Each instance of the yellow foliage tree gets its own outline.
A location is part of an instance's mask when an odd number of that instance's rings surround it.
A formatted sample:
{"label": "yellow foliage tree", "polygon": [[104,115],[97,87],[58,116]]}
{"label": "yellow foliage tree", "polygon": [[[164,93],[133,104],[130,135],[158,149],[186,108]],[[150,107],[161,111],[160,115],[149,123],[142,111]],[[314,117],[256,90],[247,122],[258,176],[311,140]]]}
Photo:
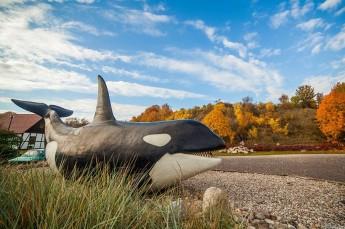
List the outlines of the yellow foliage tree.
{"label": "yellow foliage tree", "polygon": [[143,113],[136,117],[134,117],[133,116],[132,121],[139,122],[149,122],[165,120],[170,116],[171,116],[173,112],[168,104],[165,104],[161,106],[157,105],[154,105],[146,109]]}
{"label": "yellow foliage tree", "polygon": [[267,112],[274,112],[275,108],[273,103],[272,102],[268,102],[265,104],[265,108]]}
{"label": "yellow foliage tree", "polygon": [[249,129],[248,134],[251,139],[256,139],[258,136],[258,131],[256,127],[251,127],[253,128]]}
{"label": "yellow foliage tree", "polygon": [[268,121],[268,125],[270,126],[273,133],[277,133],[287,135],[288,133],[288,124],[287,124],[283,127],[281,127],[280,123],[280,119],[278,118],[269,118]]}
{"label": "yellow foliage tree", "polygon": [[176,111],[166,119],[169,120],[173,120],[186,119],[190,119],[192,118],[192,114],[187,110],[185,109],[181,109],[177,111]]}
{"label": "yellow foliage tree", "polygon": [[242,104],[235,104],[234,107],[234,113],[238,124],[240,128],[245,128],[249,126],[250,124],[254,123],[256,119],[253,114],[254,113],[249,112],[244,109],[243,108]]}
{"label": "yellow foliage tree", "polygon": [[231,128],[230,121],[228,117],[226,117],[224,113],[226,108],[224,103],[219,103],[214,106],[214,108],[203,118],[202,122],[206,125],[226,141],[233,142],[235,135]]}
{"label": "yellow foliage tree", "polygon": [[319,126],[321,130],[329,140],[338,141],[345,141],[344,136],[345,138],[345,83],[339,83],[331,90],[330,94],[326,95],[321,102],[317,111],[316,116]]}

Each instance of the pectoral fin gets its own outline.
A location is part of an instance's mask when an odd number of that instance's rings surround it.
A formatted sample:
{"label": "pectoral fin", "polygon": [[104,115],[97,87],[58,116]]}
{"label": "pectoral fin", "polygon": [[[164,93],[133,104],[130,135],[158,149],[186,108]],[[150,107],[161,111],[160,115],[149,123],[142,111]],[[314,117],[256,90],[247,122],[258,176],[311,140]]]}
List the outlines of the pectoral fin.
{"label": "pectoral fin", "polygon": [[156,163],[149,173],[152,181],[152,188],[157,189],[165,187],[172,185],[177,182],[191,177],[198,174],[214,168],[221,163],[222,159],[220,158],[210,158],[180,153],[175,154],[166,154],[158,161]]}

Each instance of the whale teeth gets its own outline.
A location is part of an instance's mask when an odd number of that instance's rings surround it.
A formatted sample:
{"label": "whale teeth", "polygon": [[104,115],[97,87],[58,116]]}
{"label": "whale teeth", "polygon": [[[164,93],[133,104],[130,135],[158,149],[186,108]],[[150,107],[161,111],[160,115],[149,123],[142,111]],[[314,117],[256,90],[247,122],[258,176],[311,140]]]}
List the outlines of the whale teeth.
{"label": "whale teeth", "polygon": [[195,152],[191,154],[193,155],[205,157],[213,157],[213,152],[211,151],[203,151],[201,152]]}

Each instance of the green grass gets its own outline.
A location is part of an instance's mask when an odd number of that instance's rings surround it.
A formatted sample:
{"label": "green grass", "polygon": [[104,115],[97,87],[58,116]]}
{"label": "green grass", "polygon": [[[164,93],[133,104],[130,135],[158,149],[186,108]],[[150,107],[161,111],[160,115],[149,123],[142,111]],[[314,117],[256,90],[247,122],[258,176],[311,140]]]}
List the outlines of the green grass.
{"label": "green grass", "polygon": [[215,153],[215,156],[254,156],[273,155],[282,155],[301,154],[344,154],[345,156],[345,151],[339,150],[329,150],[327,151],[259,151],[251,153],[245,154],[241,153],[235,154],[230,154],[223,152],[219,152]]}
{"label": "green grass", "polygon": [[104,169],[98,171],[94,174],[66,180],[61,176],[53,173],[47,168],[20,170],[15,166],[6,167],[2,166],[0,170],[0,228],[231,228],[235,226],[230,209],[226,208],[217,209],[210,214],[190,213],[189,208],[184,215],[171,208],[171,201],[184,195],[183,190],[176,188],[157,194],[148,192],[148,187],[144,185],[138,188],[138,178],[131,176],[125,171],[110,174]]}

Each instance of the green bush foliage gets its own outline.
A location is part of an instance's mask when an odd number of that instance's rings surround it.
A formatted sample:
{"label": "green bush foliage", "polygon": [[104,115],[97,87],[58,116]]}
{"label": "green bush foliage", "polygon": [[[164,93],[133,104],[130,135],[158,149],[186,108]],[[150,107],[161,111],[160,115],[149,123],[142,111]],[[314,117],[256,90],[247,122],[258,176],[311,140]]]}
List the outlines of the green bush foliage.
{"label": "green bush foliage", "polygon": [[4,130],[0,130],[0,161],[2,160],[6,160],[10,158],[18,155],[18,152],[17,147],[19,144],[21,140],[21,138],[15,134],[11,132]]}

